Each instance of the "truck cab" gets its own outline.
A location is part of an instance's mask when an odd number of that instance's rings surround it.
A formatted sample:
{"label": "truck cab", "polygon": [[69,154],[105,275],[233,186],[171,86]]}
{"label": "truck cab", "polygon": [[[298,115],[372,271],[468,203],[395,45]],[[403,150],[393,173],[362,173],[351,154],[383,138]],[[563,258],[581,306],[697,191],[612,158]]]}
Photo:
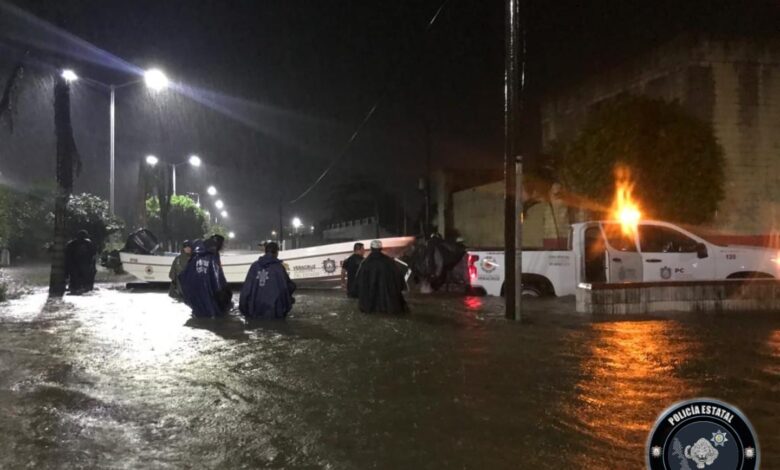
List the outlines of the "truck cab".
{"label": "truck cab", "polygon": [[[572,224],[567,250],[555,251],[523,251],[523,269],[522,290],[524,294],[540,295],[549,294],[560,296],[574,294],[579,283],[606,283],[688,281],[748,278],[780,278],[780,256],[776,250],[756,247],[716,245],[676,225],[661,221],[643,220],[634,228],[626,231],[617,221],[596,221]],[[469,276],[472,286],[491,295],[500,295],[503,291],[503,265],[504,253],[500,251],[469,251]]]}

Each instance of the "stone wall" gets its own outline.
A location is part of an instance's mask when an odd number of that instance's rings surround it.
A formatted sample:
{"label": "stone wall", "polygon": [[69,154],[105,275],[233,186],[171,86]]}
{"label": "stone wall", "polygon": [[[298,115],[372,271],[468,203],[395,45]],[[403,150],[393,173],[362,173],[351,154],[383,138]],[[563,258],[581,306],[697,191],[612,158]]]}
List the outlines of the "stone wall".
{"label": "stone wall", "polygon": [[572,138],[583,124],[588,113],[604,101],[622,93],[642,94],[679,102],[694,115],[712,123],[716,136],[723,147],[726,160],[726,193],[713,226],[732,235],[758,235],[775,233],[780,227],[780,108],[780,36],[772,39],[725,41],[688,37],[680,38],[636,60],[593,77],[578,86],[547,97],[542,104],[542,129],[544,145],[548,146],[555,139],[566,140]]}

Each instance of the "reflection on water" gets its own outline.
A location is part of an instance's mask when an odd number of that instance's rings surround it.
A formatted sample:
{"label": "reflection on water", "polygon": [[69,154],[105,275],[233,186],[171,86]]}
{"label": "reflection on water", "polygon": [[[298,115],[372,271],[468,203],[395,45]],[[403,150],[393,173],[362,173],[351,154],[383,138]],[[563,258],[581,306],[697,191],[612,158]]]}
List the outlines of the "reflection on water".
{"label": "reflection on water", "polygon": [[95,293],[48,304],[43,292],[0,306],[0,434],[0,467],[5,468],[242,468],[530,468],[643,468],[644,442],[653,420],[671,403],[700,394],[722,399],[742,408],[757,428],[767,463],[779,460],[780,436],[776,431],[780,385],[780,318],[772,315],[681,316],[668,319],[605,321],[568,315],[573,306],[565,301],[528,301],[523,323],[503,321],[503,299],[445,296],[411,297],[412,313],[406,316],[364,315],[339,292],[302,292],[288,321],[245,324],[236,316],[222,320],[192,321],[186,307],[171,301],[164,293],[133,294],[104,288]]}
{"label": "reflection on water", "polygon": [[[580,449],[582,461],[594,462],[594,456],[600,455],[605,459],[600,465],[615,465],[619,468],[637,460],[632,455],[642,455],[647,433],[659,412],[681,395],[698,396],[699,388],[695,382],[687,379],[680,371],[685,368],[685,361],[701,355],[701,345],[681,324],[671,320],[627,321],[596,323],[592,325],[592,334],[584,348],[581,364],[581,378],[575,386],[575,399],[566,404],[572,430],[587,436],[588,449]],[[615,450],[614,455],[610,455],[609,449]],[[594,453],[593,446],[601,450]]]}

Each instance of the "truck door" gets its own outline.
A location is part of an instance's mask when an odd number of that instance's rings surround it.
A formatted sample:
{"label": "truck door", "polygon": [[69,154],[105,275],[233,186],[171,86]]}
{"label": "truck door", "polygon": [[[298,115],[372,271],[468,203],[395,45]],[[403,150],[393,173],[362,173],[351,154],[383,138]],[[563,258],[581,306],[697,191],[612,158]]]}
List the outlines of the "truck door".
{"label": "truck door", "polygon": [[665,226],[644,223],[639,225],[639,240],[643,264],[644,280],[649,281],[688,280],[715,279],[714,258],[700,248],[700,243],[679,231]]}
{"label": "truck door", "polygon": [[607,242],[606,250],[607,252],[607,278],[609,283],[640,282],[643,280],[643,274],[642,259],[640,254],[637,249],[636,238],[635,233],[625,234],[620,224],[614,223],[602,223],[602,229]]}

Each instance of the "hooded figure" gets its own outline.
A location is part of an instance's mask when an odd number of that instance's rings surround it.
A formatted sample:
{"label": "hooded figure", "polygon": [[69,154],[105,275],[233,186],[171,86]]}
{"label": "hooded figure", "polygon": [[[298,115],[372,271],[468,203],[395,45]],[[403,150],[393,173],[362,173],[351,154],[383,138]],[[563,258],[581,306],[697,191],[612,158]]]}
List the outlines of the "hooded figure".
{"label": "hooded figure", "polygon": [[212,240],[197,240],[193,245],[193,252],[192,257],[178,278],[182,291],[184,302],[191,307],[193,316],[198,317],[217,317],[225,315],[225,311],[218,301],[217,294],[227,286],[216,258],[216,243]]}
{"label": "hooded figure", "polygon": [[169,277],[171,280],[169,291],[169,296],[177,300],[182,300],[183,298],[182,292],[178,277],[185,269],[192,255],[192,248],[190,240],[185,240],[182,244],[182,249],[179,255],[177,255],[173,262],[169,273]]}
{"label": "hooded figure", "polygon": [[391,258],[383,254],[381,241],[375,240],[371,242],[371,252],[361,264],[357,274],[359,297],[359,309],[365,313],[373,313],[377,312],[395,314],[406,312],[407,306],[401,291],[406,287],[403,276],[396,262]]}
{"label": "hooded figure", "polygon": [[290,279],[282,263],[278,258],[278,244],[272,242],[265,245],[265,255],[261,257],[251,265],[241,291],[239,305],[240,312],[248,319],[268,316],[276,318],[285,318],[291,309],[294,302],[292,295],[296,288],[295,284]]}
{"label": "hooded figure", "polygon": [[65,262],[66,272],[69,282],[69,289],[72,294],[80,294],[87,291],[91,291],[94,287],[94,281],[96,273],[96,248],[93,242],[89,238],[89,233],[85,230],[79,230],[75,238],[67,243],[65,250]]}

